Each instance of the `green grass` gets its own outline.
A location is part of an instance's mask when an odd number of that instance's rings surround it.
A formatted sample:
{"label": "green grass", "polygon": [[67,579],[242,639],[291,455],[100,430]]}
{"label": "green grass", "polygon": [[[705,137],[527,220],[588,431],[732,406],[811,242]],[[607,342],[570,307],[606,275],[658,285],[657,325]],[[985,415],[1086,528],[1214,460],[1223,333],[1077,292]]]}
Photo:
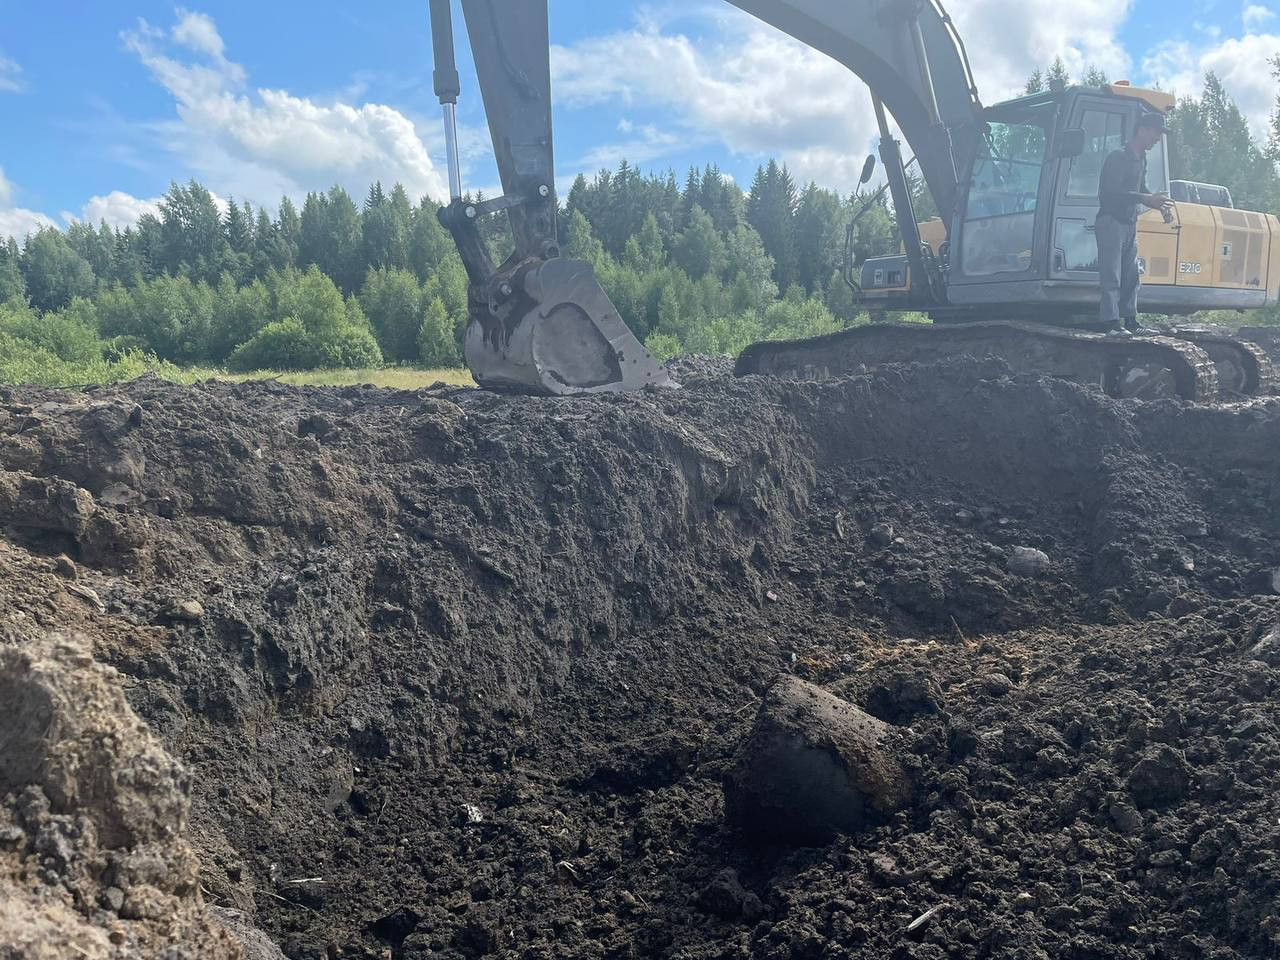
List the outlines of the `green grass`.
{"label": "green grass", "polygon": [[280,371],[262,370],[249,373],[232,373],[211,367],[181,367],[135,353],[114,361],[68,362],[24,342],[19,350],[7,352],[0,348],[0,384],[28,385],[70,388],[132,380],[149,373],[179,384],[189,384],[210,379],[234,382],[271,379],[294,385],[335,386],[366,384],[405,390],[421,389],[442,382],[452,386],[471,387],[475,383],[466,369],[426,369],[403,367],[301,371]]}
{"label": "green grass", "polygon": [[365,384],[397,389],[412,390],[428,387],[440,382],[453,386],[470,387],[476,385],[467,370],[446,368],[424,369],[408,367],[348,369],[282,372],[262,370],[244,374],[232,374],[224,371],[195,368],[182,371],[184,382],[211,378],[232,381],[275,379],[288,384],[304,386],[339,386]]}

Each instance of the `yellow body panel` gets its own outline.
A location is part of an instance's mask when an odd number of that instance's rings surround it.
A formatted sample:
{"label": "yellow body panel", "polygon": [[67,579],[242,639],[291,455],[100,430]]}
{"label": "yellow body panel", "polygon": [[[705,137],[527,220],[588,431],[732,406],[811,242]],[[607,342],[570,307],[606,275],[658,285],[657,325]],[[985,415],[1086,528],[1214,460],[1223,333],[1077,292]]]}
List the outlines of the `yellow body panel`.
{"label": "yellow body panel", "polygon": [[946,230],[944,221],[940,218],[935,217],[917,225],[922,239],[932,250],[935,256],[939,256],[941,245],[946,239]]}
{"label": "yellow body panel", "polygon": [[1271,241],[1269,255],[1269,262],[1267,278],[1267,306],[1280,302],[1280,241],[1280,220],[1274,214],[1265,214]]}
{"label": "yellow body panel", "polygon": [[1178,253],[1180,226],[1176,217],[1172,223],[1165,223],[1158,211],[1147,211],[1138,219],[1138,253],[1144,268],[1142,282],[1146,284],[1175,284],[1179,267]]}
{"label": "yellow body panel", "polygon": [[1139,253],[1145,265],[1144,283],[1220,289],[1265,290],[1268,303],[1274,303],[1280,296],[1280,224],[1275,215],[1189,203],[1175,203],[1173,224],[1165,224],[1157,211],[1147,211],[1139,220]]}
{"label": "yellow body panel", "polygon": [[1175,96],[1164,91],[1135,87],[1125,83],[1113,83],[1105,85],[1103,89],[1114,95],[1131,97],[1143,100],[1161,112],[1166,114],[1176,103]]}

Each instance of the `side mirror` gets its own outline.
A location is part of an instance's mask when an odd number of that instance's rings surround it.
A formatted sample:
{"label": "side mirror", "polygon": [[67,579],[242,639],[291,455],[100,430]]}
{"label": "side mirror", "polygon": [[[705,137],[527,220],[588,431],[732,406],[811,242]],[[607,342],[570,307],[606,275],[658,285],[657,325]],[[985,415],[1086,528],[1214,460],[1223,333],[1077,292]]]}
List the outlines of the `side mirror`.
{"label": "side mirror", "polygon": [[1054,155],[1058,158],[1069,158],[1081,155],[1084,151],[1086,139],[1086,134],[1083,128],[1060,129],[1055,139]]}
{"label": "side mirror", "polygon": [[874,154],[869,154],[866,158],[860,175],[859,186],[867,184],[875,171],[876,161]]}

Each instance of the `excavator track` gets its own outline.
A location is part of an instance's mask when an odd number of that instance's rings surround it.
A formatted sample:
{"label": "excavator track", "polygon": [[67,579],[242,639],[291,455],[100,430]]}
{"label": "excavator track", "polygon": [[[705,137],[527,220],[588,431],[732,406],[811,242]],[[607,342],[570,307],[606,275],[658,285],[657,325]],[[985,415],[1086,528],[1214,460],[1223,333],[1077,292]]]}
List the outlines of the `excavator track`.
{"label": "excavator track", "polygon": [[1170,337],[1115,338],[1094,333],[1009,321],[985,321],[955,324],[873,324],[805,340],[759,342],[744,349],[735,366],[735,375],[765,374],[798,379],[823,379],[851,374],[861,368],[886,363],[943,360],[960,354],[1000,357],[1017,373],[1044,374],[1100,386],[1109,396],[1151,399],[1167,395],[1195,401],[1209,401],[1218,395],[1217,373],[1210,355],[1196,343]]}
{"label": "excavator track", "polygon": [[1258,396],[1275,392],[1277,384],[1274,367],[1266,351],[1258,344],[1216,331],[1196,328],[1179,328],[1172,331],[1172,336],[1192,343],[1204,350],[1215,364],[1219,389],[1224,395]]}

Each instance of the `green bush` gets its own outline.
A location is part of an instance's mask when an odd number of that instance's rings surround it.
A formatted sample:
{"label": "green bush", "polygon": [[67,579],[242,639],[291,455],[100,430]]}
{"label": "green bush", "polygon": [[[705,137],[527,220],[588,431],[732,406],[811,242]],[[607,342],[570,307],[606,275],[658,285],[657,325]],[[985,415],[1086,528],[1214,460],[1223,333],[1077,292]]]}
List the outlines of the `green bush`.
{"label": "green bush", "polygon": [[421,362],[430,367],[452,367],[460,365],[462,361],[461,353],[457,344],[455,326],[448,313],[443,300],[437,297],[430,300],[426,307],[418,334],[417,344],[418,358]]}
{"label": "green bush", "polygon": [[653,333],[644,342],[645,346],[658,361],[664,363],[685,352],[684,348],[679,339],[673,335],[661,333]]}
{"label": "green bush", "polygon": [[0,306],[0,331],[41,349],[66,362],[83,363],[101,359],[104,345],[97,335],[94,306],[88,301],[77,298],[66,309],[41,315],[24,304],[13,302]]}
{"label": "green bush", "polygon": [[359,297],[359,302],[370,323],[385,358],[393,362],[410,362],[417,359],[419,351],[419,334],[425,318],[423,292],[415,275],[407,270],[380,268],[368,272]]}
{"label": "green bush", "polygon": [[241,371],[265,368],[284,370],[379,366],[384,360],[359,304],[354,297],[344,301],[335,284],[313,265],[304,275],[284,274],[274,285],[275,310],[288,312],[264,326],[252,337],[233,351],[228,360],[231,369]]}
{"label": "green bush", "polygon": [[214,320],[214,294],[207,284],[194,282],[186,276],[163,275],[129,289],[117,286],[101,295],[97,302],[100,332],[106,337],[123,336],[134,337],[160,358],[178,363],[195,363],[206,359]]}
{"label": "green bush", "polygon": [[138,352],[130,352],[110,360],[101,356],[83,361],[67,361],[51,350],[5,332],[0,332],[0,383],[17,385],[26,384],[45,386],[77,386],[99,384],[133,379],[147,372],[153,372],[172,378],[179,376],[179,370],[172,365]]}

